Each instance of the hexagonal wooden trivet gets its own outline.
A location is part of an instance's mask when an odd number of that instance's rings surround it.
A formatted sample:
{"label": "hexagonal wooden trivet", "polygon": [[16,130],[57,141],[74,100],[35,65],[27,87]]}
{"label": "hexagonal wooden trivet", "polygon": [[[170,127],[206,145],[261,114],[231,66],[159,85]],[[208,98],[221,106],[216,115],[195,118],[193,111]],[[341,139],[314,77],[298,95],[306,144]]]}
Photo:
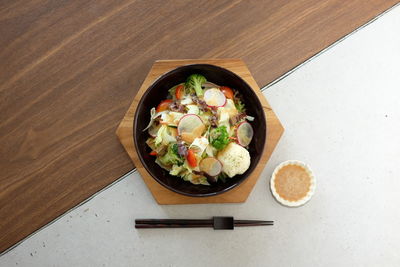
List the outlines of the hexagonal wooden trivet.
{"label": "hexagonal wooden trivet", "polygon": [[[208,203],[238,203],[246,201],[270,156],[277,144],[284,130],[280,122],[265,98],[246,65],[241,59],[201,59],[199,60],[161,60],[155,62],[119,126],[116,132],[120,140],[156,201],[160,204],[185,204]],[[258,165],[252,173],[243,183],[229,191],[216,196],[206,197],[189,197],[171,191],[164,187],[152,178],[143,166],[138,157],[133,142],[133,120],[137,105],[144,92],[149,88],[153,81],[163,74],[177,67],[190,64],[210,64],[223,67],[235,73],[244,79],[252,88],[262,103],[266,117],[267,129],[267,141],[262,155]]]}

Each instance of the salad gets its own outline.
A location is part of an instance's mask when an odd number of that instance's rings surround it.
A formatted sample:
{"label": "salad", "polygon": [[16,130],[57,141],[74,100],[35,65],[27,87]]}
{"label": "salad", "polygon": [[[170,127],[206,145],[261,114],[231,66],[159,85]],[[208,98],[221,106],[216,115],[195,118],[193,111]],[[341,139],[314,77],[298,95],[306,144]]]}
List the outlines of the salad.
{"label": "salad", "polygon": [[166,170],[172,175],[195,184],[209,185],[220,181],[225,182],[227,178],[231,178],[236,175],[243,174],[250,166],[250,155],[247,149],[253,138],[253,129],[250,123],[254,118],[246,114],[245,106],[239,96],[238,92],[226,86],[221,86],[207,81],[205,77],[199,74],[191,74],[184,83],[178,84],[169,89],[169,94],[167,98],[159,103],[157,107],[153,107],[150,112],[151,118],[147,127],[143,131],[148,131],[149,137],[146,141],[151,150],[150,155],[154,157],[157,164]]}

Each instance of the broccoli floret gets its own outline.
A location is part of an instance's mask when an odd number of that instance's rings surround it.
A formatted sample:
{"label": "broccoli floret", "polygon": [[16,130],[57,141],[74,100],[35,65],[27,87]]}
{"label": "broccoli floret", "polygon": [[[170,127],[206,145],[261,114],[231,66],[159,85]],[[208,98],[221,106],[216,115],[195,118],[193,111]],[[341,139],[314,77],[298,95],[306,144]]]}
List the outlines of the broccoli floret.
{"label": "broccoli floret", "polygon": [[210,139],[211,145],[217,149],[217,150],[221,150],[227,146],[230,140],[229,139],[229,135],[227,131],[226,126],[220,126],[220,127],[213,129],[210,133]]}
{"label": "broccoli floret", "polygon": [[202,96],[203,94],[202,84],[206,82],[207,81],[205,77],[203,75],[197,74],[192,74],[187,78],[185,86],[189,91],[193,91],[193,88],[197,96]]}
{"label": "broccoli floret", "polygon": [[177,165],[182,165],[184,161],[182,157],[178,154],[178,146],[175,142],[175,144],[170,144],[168,147],[167,153],[164,155],[158,158],[158,159],[163,165],[167,166],[176,164]]}

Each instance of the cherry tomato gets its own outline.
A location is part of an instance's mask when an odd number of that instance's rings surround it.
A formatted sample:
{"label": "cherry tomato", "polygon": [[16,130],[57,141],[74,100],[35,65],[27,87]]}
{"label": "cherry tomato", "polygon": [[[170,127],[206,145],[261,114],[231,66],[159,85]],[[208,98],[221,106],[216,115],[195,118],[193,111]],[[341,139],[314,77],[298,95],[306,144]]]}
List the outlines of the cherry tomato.
{"label": "cherry tomato", "polygon": [[167,99],[165,100],[164,100],[161,102],[160,103],[157,107],[156,110],[156,112],[160,112],[168,109],[170,104],[172,103],[172,100],[171,99]]}
{"label": "cherry tomato", "polygon": [[148,154],[152,156],[157,156],[157,152],[156,151],[152,151]]}
{"label": "cherry tomato", "polygon": [[175,94],[176,99],[178,99],[178,100],[182,98],[184,95],[184,87],[183,85],[179,85],[176,87]]}
{"label": "cherry tomato", "polygon": [[197,166],[197,162],[195,154],[193,150],[189,149],[188,152],[187,156],[187,160],[190,166],[191,167],[193,168]]}
{"label": "cherry tomato", "polygon": [[234,94],[231,88],[225,86],[221,86],[220,89],[224,94],[226,98],[233,99],[234,95]]}

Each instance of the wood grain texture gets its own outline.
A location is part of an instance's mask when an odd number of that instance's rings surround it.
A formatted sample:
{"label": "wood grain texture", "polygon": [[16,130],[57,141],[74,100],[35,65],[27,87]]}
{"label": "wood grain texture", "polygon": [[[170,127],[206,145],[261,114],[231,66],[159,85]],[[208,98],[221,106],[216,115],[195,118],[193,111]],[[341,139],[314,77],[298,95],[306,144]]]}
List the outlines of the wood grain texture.
{"label": "wood grain texture", "polygon": [[123,0],[119,1],[105,0],[49,0],[0,1],[0,252],[66,211],[133,168],[131,161],[118,141],[114,132],[153,62],[158,59],[179,58],[243,58],[259,84],[263,85],[273,80],[343,36],[398,2],[394,0],[348,1],[335,0],[261,1],[187,1]]}
{"label": "wood grain texture", "polygon": [[[140,88],[132,103],[120,124],[116,132],[119,138],[135,165],[141,176],[151,192],[158,204],[184,204],[217,203],[240,203],[246,201],[274,149],[283,133],[283,128],[281,124],[255,81],[245,63],[239,59],[205,59],[203,60],[163,60],[155,62],[146,78]],[[267,139],[264,147],[264,151],[257,166],[252,173],[242,184],[227,192],[222,194],[210,197],[190,197],[175,193],[167,189],[154,180],[144,167],[139,158],[133,142],[133,121],[137,106],[144,93],[159,76],[177,67],[189,64],[210,64],[219,66],[230,70],[238,75],[249,84],[259,98],[265,113],[267,128]]]}

